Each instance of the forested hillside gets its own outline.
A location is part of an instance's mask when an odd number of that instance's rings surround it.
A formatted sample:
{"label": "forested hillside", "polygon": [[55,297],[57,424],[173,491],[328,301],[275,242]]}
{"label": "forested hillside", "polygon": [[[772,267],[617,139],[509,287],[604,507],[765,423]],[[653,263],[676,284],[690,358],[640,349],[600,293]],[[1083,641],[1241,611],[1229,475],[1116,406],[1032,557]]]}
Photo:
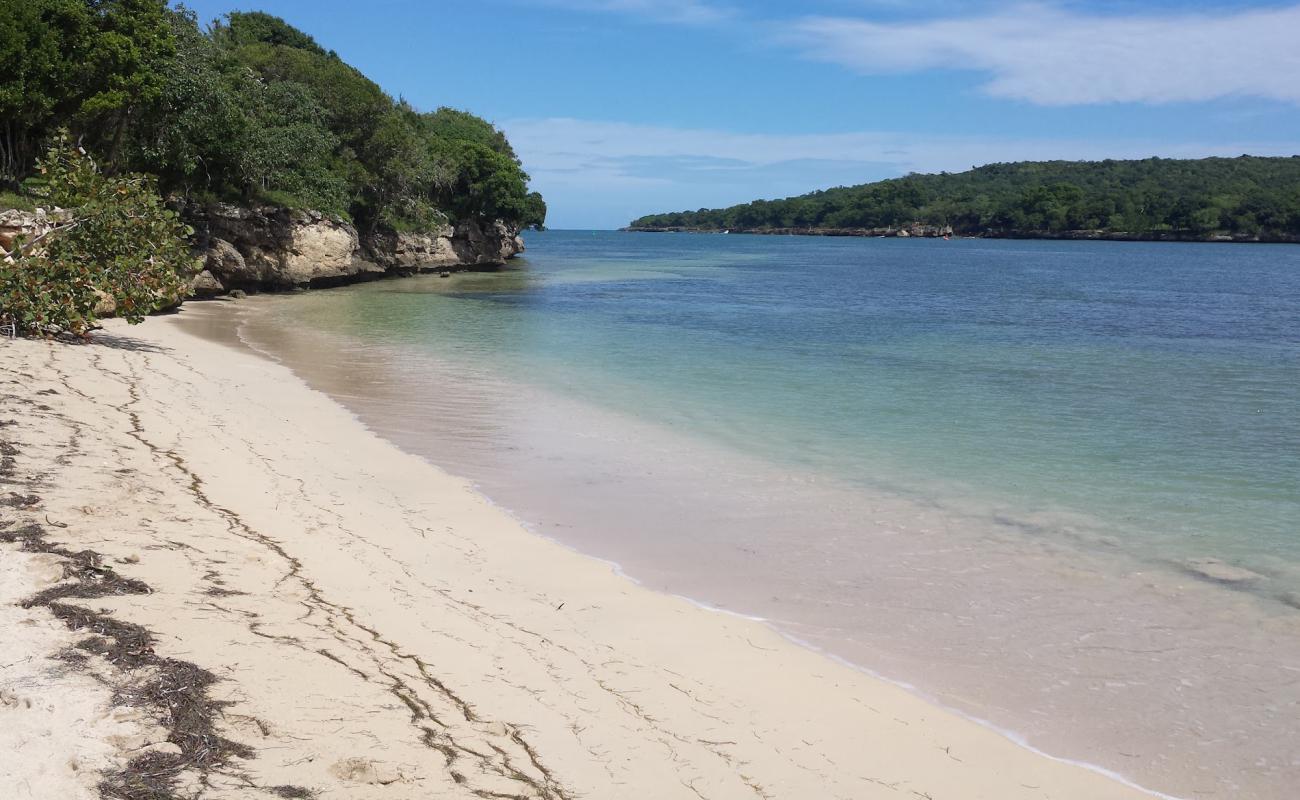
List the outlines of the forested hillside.
{"label": "forested hillside", "polygon": [[634,229],[777,230],[832,233],[853,230],[899,229],[918,224],[965,235],[1024,236],[1093,232],[1154,237],[1209,238],[1216,236],[1285,240],[1300,238],[1300,158],[1241,157],[1194,160],[1151,159],[1131,161],[1069,162],[1063,161],[992,164],[961,173],[919,174],[857,186],[836,188],[782,200],[758,201],[730,208],[650,215],[631,222]]}
{"label": "forested hillside", "polygon": [[416,230],[444,220],[499,219],[517,227],[541,226],[546,210],[502,132],[476,116],[445,108],[426,114],[393,97],[303,32],[264,12],[234,13],[205,30],[188,10],[169,8],[163,0],[0,0],[0,200],[22,206],[24,189],[40,182],[35,162],[60,129],[67,129],[107,173],[138,172],[157,176],[160,192],[170,197],[313,209],[345,216],[362,229]]}

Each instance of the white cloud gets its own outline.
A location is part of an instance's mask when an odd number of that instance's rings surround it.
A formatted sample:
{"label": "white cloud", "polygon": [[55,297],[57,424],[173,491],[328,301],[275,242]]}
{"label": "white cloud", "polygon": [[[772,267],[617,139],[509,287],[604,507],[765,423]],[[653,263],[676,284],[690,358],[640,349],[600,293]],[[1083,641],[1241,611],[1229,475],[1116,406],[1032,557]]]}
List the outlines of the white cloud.
{"label": "white cloud", "polygon": [[806,58],[833,63],[867,74],[895,74],[942,70],[972,71],[990,76],[983,89],[994,96],[1056,106],[1120,102],[1171,103],[1243,96],[1300,104],[1300,5],[1220,9],[1200,12],[1097,13],[1098,4],[1076,4],[1093,10],[1081,11],[1058,2],[1025,2],[1013,5],[935,0],[922,4],[900,0],[857,0],[860,16],[816,16],[795,12],[787,18],[765,17],[715,0],[530,0],[564,8],[623,14],[659,23],[714,27],[748,39],[766,39],[798,48]]}
{"label": "white cloud", "polygon": [[1216,14],[1171,14],[1132,16],[1096,16],[1039,4],[1026,4],[985,15],[909,22],[882,22],[836,17],[806,17],[793,22],[779,38],[800,47],[806,56],[872,74],[906,73],[937,69],[972,70],[991,75],[984,88],[989,94],[1048,106],[1121,102],[1167,103],[1246,95],[1300,104],[1300,6]]}

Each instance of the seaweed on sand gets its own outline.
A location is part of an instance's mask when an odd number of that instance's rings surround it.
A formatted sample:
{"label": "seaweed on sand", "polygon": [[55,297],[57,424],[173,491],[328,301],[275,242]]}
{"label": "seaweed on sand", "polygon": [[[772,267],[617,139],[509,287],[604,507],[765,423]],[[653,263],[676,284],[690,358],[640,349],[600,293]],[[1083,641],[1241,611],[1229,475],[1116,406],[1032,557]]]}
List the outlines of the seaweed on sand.
{"label": "seaweed on sand", "polygon": [[[91,654],[102,657],[126,678],[115,688],[114,705],[144,708],[168,731],[169,748],[156,748],[129,761],[124,768],[104,776],[98,787],[101,797],[114,800],[180,800],[178,785],[183,774],[190,774],[205,785],[210,774],[228,766],[233,759],[251,759],[254,750],[217,734],[216,721],[228,703],[211,698],[210,690],[218,678],[196,664],[156,654],[154,636],[142,626],[125,622],[64,600],[85,600],[112,596],[148,594],[151,590],[144,582],[120,575],[92,550],[72,551],[47,539],[47,528],[35,522],[0,521],[0,542],[19,545],[23,551],[56,555],[63,560],[63,581],[25,600],[24,607],[45,607],[71,630],[86,634],[62,660],[83,667]],[[0,478],[9,483],[14,475],[18,450],[11,442],[0,442]],[[311,798],[311,791],[295,786],[257,787],[250,787],[284,798]],[[5,507],[29,509],[39,504],[39,496],[14,494],[2,501]]]}

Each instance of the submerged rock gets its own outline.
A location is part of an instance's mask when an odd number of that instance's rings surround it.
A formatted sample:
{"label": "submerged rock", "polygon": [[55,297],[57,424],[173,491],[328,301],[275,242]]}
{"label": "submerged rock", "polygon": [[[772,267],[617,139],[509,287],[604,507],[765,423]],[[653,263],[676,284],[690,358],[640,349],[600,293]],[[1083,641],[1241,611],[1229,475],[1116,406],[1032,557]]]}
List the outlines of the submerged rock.
{"label": "submerged rock", "polygon": [[1182,564],[1184,570],[1197,577],[1207,580],[1233,586],[1244,586],[1264,579],[1264,575],[1212,558],[1190,559]]}

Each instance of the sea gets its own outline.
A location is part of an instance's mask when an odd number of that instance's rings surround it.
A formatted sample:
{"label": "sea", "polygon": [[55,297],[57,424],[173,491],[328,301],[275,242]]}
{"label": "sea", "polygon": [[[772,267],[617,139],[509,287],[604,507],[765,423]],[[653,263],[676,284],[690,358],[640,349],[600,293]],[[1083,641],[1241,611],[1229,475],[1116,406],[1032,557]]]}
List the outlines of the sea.
{"label": "sea", "polygon": [[527,233],[525,255],[501,270],[424,276],[243,301],[221,318],[243,345],[289,366],[311,385],[333,396],[379,434],[474,484],[537,533],[609,563],[635,581],[719,612],[759,618],[796,642],[895,683],[1048,755],[1107,771],[1165,797],[1294,799],[1300,787],[1300,246],[1264,245],[850,238],[569,231]]}

